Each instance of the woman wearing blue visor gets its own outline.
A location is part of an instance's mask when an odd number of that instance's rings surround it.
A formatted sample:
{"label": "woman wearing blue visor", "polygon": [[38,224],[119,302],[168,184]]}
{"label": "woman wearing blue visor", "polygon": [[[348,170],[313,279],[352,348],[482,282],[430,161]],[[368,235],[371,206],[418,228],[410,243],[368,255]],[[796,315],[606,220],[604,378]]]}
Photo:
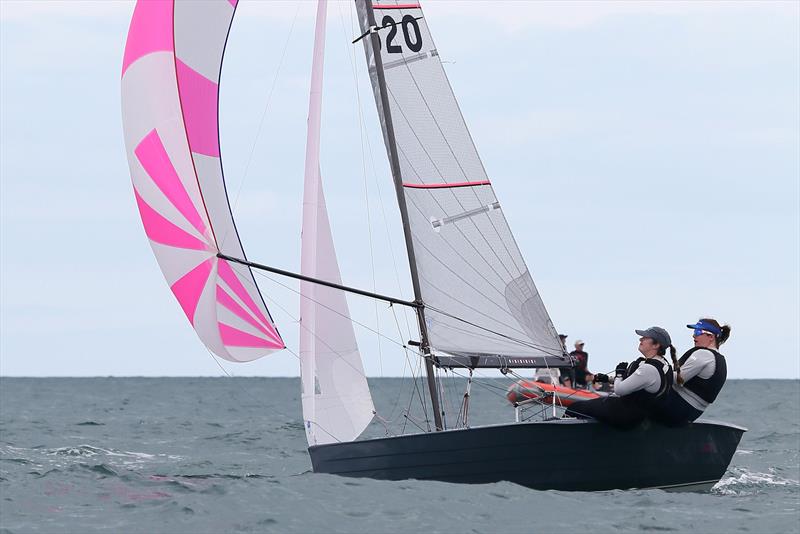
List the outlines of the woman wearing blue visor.
{"label": "woman wearing blue visor", "polygon": [[716,320],[709,318],[702,318],[694,324],[687,325],[693,332],[694,347],[685,353],[679,360],[676,369],[679,373],[665,400],[653,416],[657,420],[670,425],[685,425],[697,419],[717,397],[726,380],[727,374],[727,367],[725,359],[718,349],[730,336],[731,329],[729,325],[721,326]]}

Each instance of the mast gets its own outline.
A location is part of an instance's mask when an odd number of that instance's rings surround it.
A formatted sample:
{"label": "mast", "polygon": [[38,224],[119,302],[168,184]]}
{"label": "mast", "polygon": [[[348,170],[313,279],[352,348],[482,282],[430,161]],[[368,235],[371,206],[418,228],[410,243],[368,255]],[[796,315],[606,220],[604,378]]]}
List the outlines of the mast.
{"label": "mast", "polygon": [[380,48],[380,39],[374,14],[372,0],[365,0],[371,42],[384,118],[386,126],[387,146],[389,153],[390,165],[402,221],[407,253],[415,300],[417,304],[416,312],[420,334],[420,348],[424,357],[428,385],[434,416],[434,423],[437,431],[443,430],[443,425],[439,397],[429,345],[427,329],[424,316],[424,305],[422,301],[420,285],[405,196],[403,190],[403,183],[386,85]]}

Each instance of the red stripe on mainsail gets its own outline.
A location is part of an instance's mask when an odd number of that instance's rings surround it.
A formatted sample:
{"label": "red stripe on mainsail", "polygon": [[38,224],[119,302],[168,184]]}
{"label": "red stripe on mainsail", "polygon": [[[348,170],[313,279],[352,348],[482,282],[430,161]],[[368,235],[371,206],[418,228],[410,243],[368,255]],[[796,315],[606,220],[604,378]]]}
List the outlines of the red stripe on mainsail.
{"label": "red stripe on mainsail", "polygon": [[475,186],[490,185],[490,181],[485,180],[483,181],[469,182],[447,183],[425,184],[403,183],[403,187],[422,189],[456,188],[459,187],[470,187]]}
{"label": "red stripe on mainsail", "polygon": [[419,3],[415,4],[373,4],[373,9],[417,9],[421,7]]}

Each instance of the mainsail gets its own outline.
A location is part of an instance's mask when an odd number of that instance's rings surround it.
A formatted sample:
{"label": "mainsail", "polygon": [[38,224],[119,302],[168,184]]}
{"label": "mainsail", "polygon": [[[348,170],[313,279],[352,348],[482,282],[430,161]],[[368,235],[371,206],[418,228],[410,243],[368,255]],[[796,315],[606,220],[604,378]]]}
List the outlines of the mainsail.
{"label": "mainsail", "polygon": [[373,49],[368,39],[364,39],[367,61],[387,149],[391,151],[387,113],[391,119],[416,263],[429,343],[435,350],[457,355],[503,355],[498,367],[505,367],[509,361],[506,357],[536,358],[537,365],[568,365],[555,330],[513,236],[463,118],[418,3],[388,0],[371,5],[363,0],[355,0],[363,34],[370,31],[370,15],[374,15],[381,41],[380,54],[390,110],[384,109]]}
{"label": "mainsail", "polygon": [[223,53],[237,0],[140,0],[136,5],[129,31],[122,67],[122,110],[125,140],[135,197],[147,236],[166,280],[190,322],[203,342],[215,354],[230,361],[249,361],[283,348],[284,344],[272,320],[249,268],[217,258],[217,252],[243,259],[244,254],[232,216],[225,188],[220,153],[218,126],[218,91]]}
{"label": "mainsail", "polygon": [[[355,440],[372,420],[374,409],[357,344],[344,292],[303,280],[301,288],[300,349],[303,412],[308,443],[312,445]],[[320,168],[320,135],[325,32],[327,0],[318,1],[309,109],[305,171],[301,257],[301,273],[306,276],[341,284],[341,277],[335,251],[323,192]]]}

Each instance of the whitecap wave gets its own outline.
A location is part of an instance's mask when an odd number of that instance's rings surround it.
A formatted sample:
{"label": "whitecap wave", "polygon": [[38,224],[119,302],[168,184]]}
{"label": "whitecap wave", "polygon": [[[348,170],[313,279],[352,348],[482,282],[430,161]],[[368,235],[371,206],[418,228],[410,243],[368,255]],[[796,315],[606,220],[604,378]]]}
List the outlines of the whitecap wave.
{"label": "whitecap wave", "polygon": [[723,478],[715,485],[712,491],[724,495],[737,495],[753,493],[765,488],[775,486],[800,486],[800,481],[788,478],[785,478],[775,474],[774,469],[770,468],[768,473],[757,472],[748,470],[743,468],[734,468],[729,471],[730,475]]}
{"label": "whitecap wave", "polygon": [[51,467],[66,468],[77,462],[90,460],[133,470],[139,470],[152,463],[167,460],[172,463],[182,460],[183,457],[171,454],[159,454],[100,447],[87,444],[50,448],[25,448],[9,446],[0,447],[0,459],[12,462],[31,464],[36,467],[42,468],[46,465]]}

